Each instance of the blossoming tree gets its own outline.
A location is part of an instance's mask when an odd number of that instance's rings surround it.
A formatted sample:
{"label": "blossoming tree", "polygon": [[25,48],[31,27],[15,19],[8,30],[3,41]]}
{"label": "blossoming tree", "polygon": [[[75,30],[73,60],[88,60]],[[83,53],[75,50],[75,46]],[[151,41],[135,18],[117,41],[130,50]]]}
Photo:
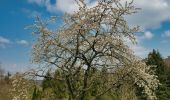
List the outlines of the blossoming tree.
{"label": "blossoming tree", "polygon": [[[125,16],[130,15],[137,12],[138,9],[133,6],[133,2],[129,2],[124,0],[102,0],[96,1],[96,6],[90,7],[86,4],[84,0],[76,0],[79,10],[74,12],[73,14],[65,14],[63,18],[64,25],[56,31],[51,31],[47,26],[47,22],[42,21],[38,18],[33,27],[35,29],[34,32],[38,37],[36,42],[33,47],[33,62],[42,64],[46,68],[50,68],[46,65],[55,67],[56,70],[60,70],[62,74],[62,77],[52,78],[58,80],[62,80],[66,82],[67,86],[68,93],[71,99],[76,100],[84,100],[88,94],[90,90],[94,90],[93,86],[99,86],[96,90],[96,94],[92,95],[94,99],[102,96],[107,93],[115,90],[125,83],[136,85],[143,88],[143,92],[147,95],[147,98],[152,99],[156,99],[154,92],[159,83],[155,76],[150,71],[150,66],[146,66],[146,64],[139,59],[128,46],[125,42],[125,38],[131,40],[132,43],[135,43],[134,33],[138,32],[139,28],[137,27],[130,27],[125,19]],[[45,75],[40,75],[36,74],[34,75],[46,77]],[[102,80],[101,82],[96,83],[96,80]]]}

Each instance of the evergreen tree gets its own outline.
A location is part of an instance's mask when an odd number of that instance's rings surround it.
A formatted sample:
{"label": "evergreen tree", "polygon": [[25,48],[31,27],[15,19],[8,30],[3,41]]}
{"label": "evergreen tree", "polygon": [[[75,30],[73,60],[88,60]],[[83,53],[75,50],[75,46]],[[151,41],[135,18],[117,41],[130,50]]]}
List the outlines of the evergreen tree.
{"label": "evergreen tree", "polygon": [[153,51],[149,53],[147,58],[146,60],[146,64],[149,65],[156,65],[156,67],[152,70],[155,70],[156,74],[157,75],[160,82],[160,84],[156,92],[156,94],[159,100],[169,100],[170,96],[170,74],[165,70],[165,66],[166,67],[163,59],[160,53],[158,52],[160,51],[153,50]]}

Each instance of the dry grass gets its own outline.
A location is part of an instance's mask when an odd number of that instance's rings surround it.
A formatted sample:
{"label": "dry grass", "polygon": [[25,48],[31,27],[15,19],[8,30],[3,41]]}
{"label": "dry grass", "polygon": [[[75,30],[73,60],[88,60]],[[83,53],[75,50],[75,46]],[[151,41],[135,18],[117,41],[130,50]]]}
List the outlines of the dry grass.
{"label": "dry grass", "polygon": [[0,80],[0,100],[11,100],[12,99],[10,93],[10,89],[11,87],[10,82],[8,82],[4,80]]}

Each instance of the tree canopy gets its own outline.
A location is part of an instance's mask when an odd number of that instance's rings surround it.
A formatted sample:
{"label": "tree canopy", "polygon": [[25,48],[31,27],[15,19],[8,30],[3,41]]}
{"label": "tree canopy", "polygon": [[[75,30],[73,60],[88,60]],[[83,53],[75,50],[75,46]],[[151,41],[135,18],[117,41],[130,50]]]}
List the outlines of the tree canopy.
{"label": "tree canopy", "polygon": [[[154,74],[149,71],[151,66],[147,66],[142,60],[135,56],[132,50],[128,46],[125,40],[128,39],[135,43],[135,38],[134,33],[138,32],[139,27],[130,27],[126,21],[125,16],[130,15],[137,12],[139,10],[133,6],[133,2],[129,2],[124,0],[104,0],[96,1],[96,6],[90,7],[86,4],[84,0],[76,0],[79,7],[79,10],[72,14],[65,14],[63,17],[63,24],[57,31],[53,31],[48,27],[49,21],[54,21],[55,17],[53,17],[49,20],[43,22],[39,17],[31,28],[35,29],[33,33],[37,36],[37,42],[33,45],[32,62],[43,65],[43,68],[47,69],[51,69],[58,70],[62,74],[55,76],[50,76],[51,79],[65,82],[67,91],[66,92],[69,97],[68,98],[72,100],[89,100],[89,95],[93,99],[103,98],[106,94],[110,93],[110,95],[126,84],[124,83],[134,86],[142,87],[148,99],[155,99],[156,97],[154,91],[157,87],[159,82]],[[49,78],[48,76],[35,74],[35,75],[40,76],[44,76],[45,78]]]}

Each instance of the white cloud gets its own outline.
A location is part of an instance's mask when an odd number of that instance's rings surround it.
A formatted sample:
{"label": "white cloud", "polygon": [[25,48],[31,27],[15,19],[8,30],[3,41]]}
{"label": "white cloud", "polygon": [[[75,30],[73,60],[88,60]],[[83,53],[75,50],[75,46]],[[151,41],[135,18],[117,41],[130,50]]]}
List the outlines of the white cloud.
{"label": "white cloud", "polygon": [[10,40],[1,36],[0,37],[0,44],[6,44],[10,43]]}
{"label": "white cloud", "polygon": [[170,37],[170,30],[164,32],[164,36],[169,37]]}
{"label": "white cloud", "polygon": [[146,40],[150,40],[154,38],[154,33],[150,32],[151,31],[148,31],[140,33],[138,35],[136,34],[137,43],[138,42],[140,42],[141,43]]}
{"label": "white cloud", "polygon": [[129,47],[134,53],[136,55],[142,58],[145,58],[149,52],[150,50],[151,52],[151,49],[143,46],[142,42],[147,38],[144,38],[144,35],[140,36],[136,36],[136,40],[137,44],[133,44],[128,38],[124,38],[125,44],[129,46]]}
{"label": "white cloud", "polygon": [[143,58],[146,57],[150,50],[150,49],[143,46],[139,44],[134,45],[136,44],[132,45],[130,45],[130,47],[134,52],[134,54]]}
{"label": "white cloud", "polygon": [[134,3],[135,6],[142,9],[142,10],[138,11],[140,12],[131,16],[128,16],[127,19],[128,19],[130,24],[133,25],[137,25],[141,26],[141,28],[145,30],[146,29],[154,28],[158,28],[160,27],[162,22],[169,20],[170,20],[170,12],[169,14],[170,6],[170,1],[168,0],[135,0]]}
{"label": "white cloud", "polygon": [[143,46],[139,43],[135,44],[129,43],[128,45],[130,49],[134,52],[134,54],[142,58],[146,57],[149,52],[150,51],[152,51],[150,49]]}
{"label": "white cloud", "polygon": [[1,36],[0,37],[0,48],[5,48],[8,43],[9,45],[10,41],[10,40]]}
{"label": "white cloud", "polygon": [[29,43],[25,40],[20,40],[15,42],[18,44],[23,45],[28,45]]}
{"label": "white cloud", "polygon": [[57,0],[56,6],[58,10],[62,11],[63,12],[71,13],[78,10],[78,6],[75,1],[76,0]]}
{"label": "white cloud", "polygon": [[133,44],[129,39],[124,39],[126,44],[127,45],[128,45],[130,49],[134,51],[134,54],[142,58],[145,58],[152,49],[148,47],[145,47],[143,44],[144,41],[152,39],[154,36],[154,34],[152,32],[148,31],[147,31],[139,35],[137,35],[135,36],[137,44]]}
{"label": "white cloud", "polygon": [[[55,8],[60,11],[69,13],[73,13],[74,11],[78,11],[79,8],[78,7],[77,2],[76,4],[75,0],[57,0],[56,3],[55,7],[56,6]],[[98,3],[96,2],[90,2],[90,0],[86,0],[84,1],[88,4],[87,5],[89,8],[94,6]]]}
{"label": "white cloud", "polygon": [[[42,5],[46,7],[47,11],[51,12],[52,13],[57,13],[59,11],[63,12],[66,13],[64,12],[69,13],[73,13],[73,12],[78,10],[79,9],[77,4],[75,0],[55,0],[55,2],[53,5],[50,1],[52,0],[28,0],[29,3],[35,3],[41,6],[42,6]],[[92,0],[85,0],[85,1],[88,5],[88,7],[92,7],[96,5],[98,3],[94,2],[89,2]]]}
{"label": "white cloud", "polygon": [[[135,0],[134,3],[134,4],[137,8],[141,8],[143,9],[138,12],[140,13],[135,14],[131,16],[131,15],[126,17],[130,25],[134,26],[135,25],[140,25],[143,30],[153,28],[158,28],[160,27],[162,22],[170,20],[170,12],[169,14],[170,6],[170,0]],[[78,10],[75,0],[56,0],[55,4],[51,4],[50,1],[51,0],[28,0],[29,3],[36,3],[36,4],[45,6],[47,10],[48,11],[52,13],[56,13],[58,11],[70,13],[72,13],[77,10]],[[91,6],[96,4],[96,2],[91,2],[93,3],[89,2],[93,0],[85,0],[88,5]]]}
{"label": "white cloud", "polygon": [[148,31],[144,33],[144,38],[148,39],[152,39],[154,37],[153,33],[152,33],[149,31]]}
{"label": "white cloud", "polygon": [[143,58],[147,56],[147,54],[152,50],[150,48],[143,46],[143,43],[144,41],[152,39],[154,36],[154,34],[152,32],[148,31],[145,32],[141,35],[139,36],[138,34],[136,37],[137,44],[128,43],[128,45],[134,52],[134,54]]}

